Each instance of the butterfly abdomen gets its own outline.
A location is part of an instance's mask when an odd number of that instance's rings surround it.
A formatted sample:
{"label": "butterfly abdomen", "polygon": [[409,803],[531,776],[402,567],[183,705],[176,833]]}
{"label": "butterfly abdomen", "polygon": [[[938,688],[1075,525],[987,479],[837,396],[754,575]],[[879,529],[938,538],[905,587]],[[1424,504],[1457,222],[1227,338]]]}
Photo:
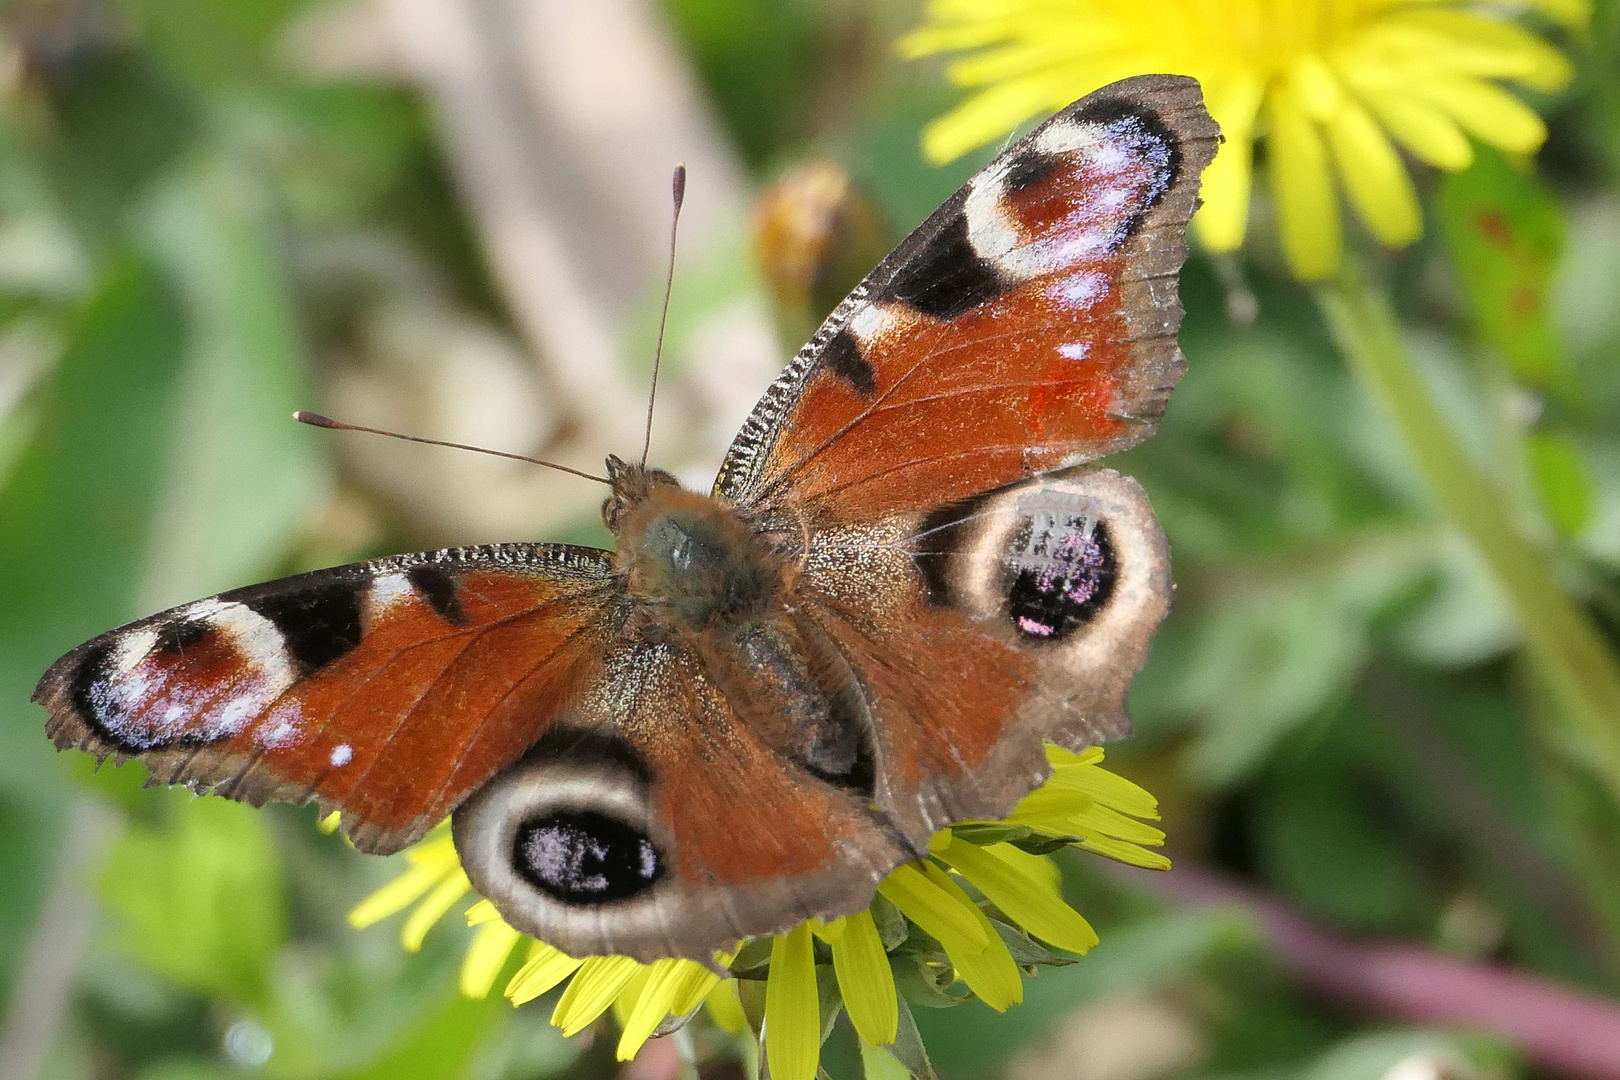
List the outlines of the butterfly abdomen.
{"label": "butterfly abdomen", "polygon": [[850,704],[852,686],[812,658],[815,654],[788,609],[788,564],[764,537],[721,501],[667,485],[648,486],[641,501],[627,500],[620,512],[619,558],[630,596],[639,610],[640,634],[650,640],[679,641],[701,660],[706,674],[739,717],[774,751],[825,781],[870,796],[872,768],[869,726]]}

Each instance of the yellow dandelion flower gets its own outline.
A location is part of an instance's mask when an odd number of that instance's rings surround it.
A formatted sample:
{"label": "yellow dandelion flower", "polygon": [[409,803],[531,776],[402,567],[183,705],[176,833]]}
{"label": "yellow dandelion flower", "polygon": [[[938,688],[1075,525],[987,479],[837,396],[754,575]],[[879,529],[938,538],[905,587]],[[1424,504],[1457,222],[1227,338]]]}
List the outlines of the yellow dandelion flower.
{"label": "yellow dandelion flower", "polygon": [[[900,40],[902,55],[964,54],[946,69],[951,80],[976,92],[924,130],[925,155],[941,163],[1003,136],[1018,125],[1116,80],[1143,73],[1181,73],[1197,77],[1226,140],[1202,181],[1203,206],[1193,224],[1211,251],[1236,251],[1246,232],[1256,138],[1268,140],[1267,171],[1284,252],[1294,273],[1306,280],[1324,279],[1338,267],[1342,245],[1339,197],[1341,189],[1373,235],[1388,246],[1404,246],[1422,234],[1422,215],[1415,189],[1396,146],[1442,170],[1461,170],[1473,160],[1469,136],[1520,155],[1538,149],[1547,132],[1538,114],[1497,85],[1504,81],[1546,92],[1563,88],[1571,77],[1570,64],[1554,47],[1508,19],[1509,4],[1436,0],[938,0],[931,0],[926,24]],[[1548,14],[1572,25],[1586,20],[1588,0],[1542,0]]]}
{"label": "yellow dandelion flower", "polygon": [[[814,1080],[825,1022],[817,970],[830,975],[867,1059],[879,1075],[904,1074],[888,1051],[898,1038],[901,1006],[890,955],[919,941],[939,951],[936,966],[973,996],[1002,1011],[1023,1000],[1023,973],[1004,935],[1023,935],[1065,952],[1085,953],[1099,940],[1087,921],[1062,898],[1059,869],[1047,854],[1032,854],[1024,847],[1078,846],[1132,864],[1167,869],[1168,861],[1155,850],[1165,836],[1146,821],[1157,819],[1157,801],[1143,789],[1103,767],[1100,747],[1077,754],[1050,747],[1051,778],[1001,822],[965,822],[936,834],[927,860],[898,867],[881,882],[873,907],[838,919],[811,920],[772,938],[746,976],[765,980],[760,1038],[772,1076],[780,1080]],[[488,900],[479,900],[465,912],[474,933],[459,974],[463,994],[483,998],[527,941],[524,959],[503,990],[516,1006],[563,987],[550,1020],[567,1035],[577,1034],[611,1012],[620,1026],[617,1056],[629,1061],[655,1033],[679,1025],[702,1007],[720,1029],[740,1036],[752,1027],[735,978],[720,975],[742,961],[737,952],[716,954],[713,967],[683,958],[645,964],[623,956],[575,958],[511,929]],[[400,933],[406,949],[419,949],[426,934],[470,889],[446,827],[406,852],[407,870],[357,905],[348,919],[358,928],[410,909]]]}

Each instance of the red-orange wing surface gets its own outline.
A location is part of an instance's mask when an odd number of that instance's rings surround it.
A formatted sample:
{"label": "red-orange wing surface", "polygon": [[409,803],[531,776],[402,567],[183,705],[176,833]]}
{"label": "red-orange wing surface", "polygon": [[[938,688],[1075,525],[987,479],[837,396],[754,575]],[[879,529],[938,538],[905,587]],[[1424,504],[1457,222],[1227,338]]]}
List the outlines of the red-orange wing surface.
{"label": "red-orange wing surface", "polygon": [[623,954],[647,960],[669,955],[703,959],[740,939],[787,929],[808,917],[843,915],[869,904],[881,877],[908,856],[893,828],[860,794],[823,781],[779,753],[740,715],[741,705],[723,693],[697,655],[678,644],[623,641],[604,653],[600,676],[562,713],[552,734],[458,809],[453,831],[462,862],[475,887],[495,904],[510,924],[575,956]]}
{"label": "red-orange wing surface", "polygon": [[138,757],[151,772],[151,782],[181,784],[249,802],[313,800],[342,814],[342,828],[362,850],[387,853],[416,841],[469,795],[541,737],[570,696],[594,677],[617,610],[608,554],[561,545],[511,544],[430,552],[319,571],[222,594],[141,620],[96,638],[63,657],[42,677],[33,699],[52,711],[47,730],[59,748],[76,747],[117,760]]}
{"label": "red-orange wing surface", "polygon": [[1197,203],[1198,176],[1213,156],[1218,135],[1194,79],[1145,75],[1099,90],[1052,117],[972,179],[889,255],[835,311],[762,399],[733,444],[716,483],[715,493],[749,511],[795,504],[811,528],[835,521],[863,521],[960,500],[1030,475],[1103,457],[1149,436],[1185,364],[1174,339],[1182,315],[1174,284],[1185,255],[1184,229]]}

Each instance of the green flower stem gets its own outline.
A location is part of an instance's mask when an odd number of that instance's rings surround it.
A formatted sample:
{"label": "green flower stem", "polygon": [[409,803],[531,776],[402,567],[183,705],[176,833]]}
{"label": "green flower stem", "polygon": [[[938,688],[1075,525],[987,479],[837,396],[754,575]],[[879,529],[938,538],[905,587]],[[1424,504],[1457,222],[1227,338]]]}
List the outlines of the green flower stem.
{"label": "green flower stem", "polygon": [[1445,516],[1471,540],[1486,562],[1517,615],[1527,652],[1571,727],[1573,748],[1620,801],[1620,664],[1595,625],[1549,573],[1549,556],[1518,534],[1504,499],[1466,454],[1439,411],[1425,383],[1407,355],[1389,300],[1363,267],[1347,257],[1336,281],[1319,286],[1316,296],[1339,347],[1362,384],[1396,424]]}

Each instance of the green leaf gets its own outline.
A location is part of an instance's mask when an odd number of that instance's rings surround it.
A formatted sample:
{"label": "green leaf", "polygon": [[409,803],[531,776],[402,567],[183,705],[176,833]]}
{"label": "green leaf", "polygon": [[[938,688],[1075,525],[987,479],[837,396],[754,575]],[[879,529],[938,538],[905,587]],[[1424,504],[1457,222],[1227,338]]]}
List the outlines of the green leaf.
{"label": "green leaf", "polygon": [[71,68],[57,70],[48,82],[52,122],[39,150],[49,172],[56,197],[86,246],[105,257],[116,257],[127,235],[129,205],[180,155],[198,128],[198,102],[182,92],[168,73],[146,55],[103,43],[88,43]]}
{"label": "green leaf", "polygon": [[362,1068],[337,1074],[332,1080],[441,1080],[448,1077],[464,1077],[473,1073],[472,1062],[510,1008],[498,994],[482,999],[470,999],[454,994],[446,998],[442,1007],[408,1028],[403,1036]]}
{"label": "green leaf", "polygon": [[268,1001],[269,962],[286,937],[286,917],[280,861],[267,823],[260,810],[222,799],[177,796],[172,822],[164,827],[134,826],[114,844],[97,887],[116,924],[113,945],[132,958],[181,985],[249,1007],[262,1006]]}
{"label": "green leaf", "polygon": [[910,931],[910,926],[898,909],[884,897],[879,895],[874,897],[869,909],[878,929],[880,938],[886,951],[891,951],[905,941]]}
{"label": "green leaf", "polygon": [[1348,362],[1366,389],[1394,421],[1446,518],[1464,532],[1476,547],[1512,605],[1524,635],[1526,650],[1557,707],[1555,717],[1567,721],[1548,731],[1573,757],[1600,776],[1614,798],[1620,799],[1620,662],[1601,631],[1552,576],[1544,553],[1508,526],[1503,517],[1501,494],[1467,456],[1410,358],[1394,313],[1386,297],[1354,260],[1346,259],[1337,282],[1320,288],[1316,296]]}
{"label": "green leaf", "polygon": [[[1389,806],[1368,796],[1352,756],[1332,751],[1332,733],[1319,736],[1304,753],[1292,755],[1268,774],[1251,818],[1256,856],[1267,881],[1311,913],[1325,916],[1336,924],[1362,930],[1396,931],[1412,928],[1423,896],[1421,870],[1404,833],[1391,827]],[[1335,719],[1334,730],[1367,725],[1370,719],[1359,710],[1345,709]]]}
{"label": "green leaf", "polygon": [[930,1009],[947,1008],[957,1005],[966,999],[967,991],[961,987],[952,992],[955,974],[945,957],[943,950],[929,938],[932,948],[926,952],[912,950],[909,942],[906,948],[891,954],[891,965],[902,1002],[902,1014],[905,1001]]}
{"label": "green leaf", "polygon": [[899,1027],[895,1042],[885,1048],[916,1080],[938,1080],[922,1038],[906,1000],[899,1002]]}
{"label": "green leaf", "polygon": [[304,4],[306,0],[231,0],[227,4],[207,0],[126,0],[120,5],[134,16],[146,37],[170,64],[196,81],[200,87],[234,82],[264,74],[273,58],[271,46],[278,31],[284,28],[288,15]]}
{"label": "green leaf", "polygon": [[34,682],[56,655],[133,616],[149,547],[152,509],[161,486],[172,435],[185,333],[178,305],[146,265],[124,258],[112,264],[90,301],[69,323],[67,349],[43,398],[34,434],[0,492],[0,780],[45,802],[61,797],[52,752],[42,733],[43,714],[28,701]]}
{"label": "green leaf", "polygon": [[0,489],[0,824],[8,839],[0,848],[6,884],[0,891],[7,917],[0,919],[0,971],[9,982],[52,875],[74,791],[43,731],[44,713],[29,701],[36,679],[60,653],[132,615],[148,541],[148,508],[160,481],[184,336],[179,311],[153,274],[142,264],[122,258],[112,265],[85,306],[67,320],[65,351],[50,383],[39,392],[33,430]]}
{"label": "green leaf", "polygon": [[1039,966],[1064,967],[1078,962],[1075,957],[1055,953],[1028,936],[1019,928],[995,918],[989,918],[991,925],[1006,946],[1019,967],[1027,969]]}
{"label": "green leaf", "polygon": [[1438,1075],[1461,1077],[1473,1075],[1468,1056],[1453,1037],[1438,1032],[1416,1031],[1395,1031],[1360,1034],[1345,1040],[1318,1058],[1302,1075],[1302,1080],[1381,1080],[1400,1062],[1415,1058],[1434,1063]]}
{"label": "green leaf", "polygon": [[1211,787],[1230,786],[1253,771],[1282,737],[1345,695],[1371,647],[1374,621],[1423,581],[1430,552],[1428,546],[1374,534],[1357,542],[1336,544],[1300,554],[1291,565],[1234,573],[1228,568],[1225,581],[1202,615],[1199,639],[1179,676],[1178,705],[1206,714],[1205,728],[1188,750],[1187,763],[1194,776]]}
{"label": "green leaf", "polygon": [[1441,179],[1435,206],[1441,229],[1481,338],[1502,355],[1520,381],[1540,389],[1573,392],[1573,374],[1557,339],[1549,306],[1549,293],[1563,248],[1564,222],[1558,202],[1530,173],[1515,167],[1499,152],[1480,144],[1472,167]]}
{"label": "green leaf", "polygon": [[1562,538],[1570,538],[1581,532],[1591,518],[1593,501],[1593,484],[1579,451],[1565,438],[1553,432],[1539,431],[1528,434],[1525,444],[1530,470],[1548,519]]}
{"label": "green leaf", "polygon": [[297,318],[273,238],[267,193],[246,159],[222,153],[205,156],[158,187],[142,206],[143,233],[179,289],[193,330],[177,427],[178,438],[156,520],[159,526],[144,596],[152,607],[165,606],[271,575],[285,557],[291,539],[323,497],[328,483],[318,435],[292,421],[289,413],[310,403]]}

